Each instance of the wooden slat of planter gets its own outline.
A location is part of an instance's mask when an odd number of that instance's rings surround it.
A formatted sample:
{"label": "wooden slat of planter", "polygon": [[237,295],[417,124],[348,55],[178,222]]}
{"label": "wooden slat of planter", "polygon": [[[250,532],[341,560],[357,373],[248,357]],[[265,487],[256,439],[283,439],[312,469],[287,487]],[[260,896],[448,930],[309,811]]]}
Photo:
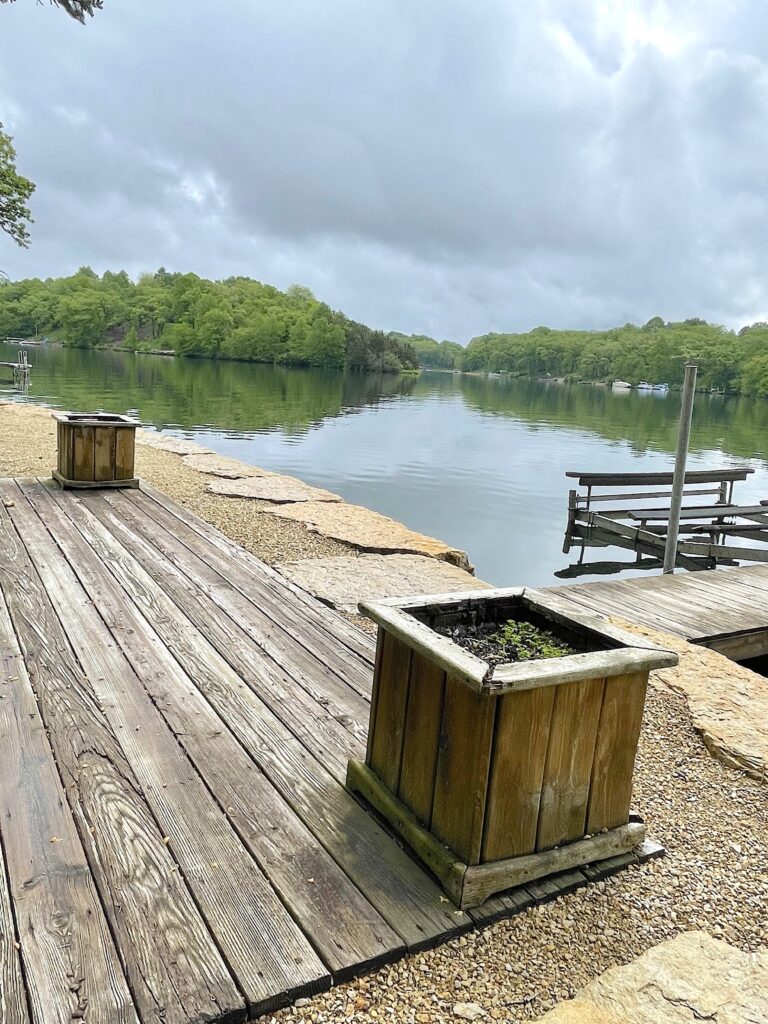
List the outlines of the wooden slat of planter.
{"label": "wooden slat of planter", "polygon": [[379,626],[377,634],[377,641],[371,697],[368,733],[366,747],[366,763],[371,764],[373,752],[374,730],[376,711],[378,700],[379,683],[381,668],[381,658],[383,646],[383,630]]}
{"label": "wooden slat of planter", "polygon": [[405,730],[398,797],[410,808],[421,823],[428,827],[431,819],[439,741],[440,725],[446,674],[441,668],[415,651],[412,658],[410,682],[405,721]]}
{"label": "wooden slat of planter", "polygon": [[89,481],[93,480],[94,458],[94,427],[75,426],[72,430],[73,454],[73,479]]}
{"label": "wooden slat of planter", "polygon": [[125,429],[115,428],[115,479],[125,479],[134,478],[135,433],[133,429]]}
{"label": "wooden slat of planter", "polygon": [[463,682],[448,676],[446,680],[440,736],[431,829],[442,841],[446,843],[468,864],[477,864],[480,858],[490,759],[491,742],[497,701],[472,690]]}
{"label": "wooden slat of planter", "polygon": [[509,694],[500,698],[494,742],[483,848],[483,861],[491,861],[531,853],[535,850],[542,789],[556,686]]}
{"label": "wooden slat of planter", "polygon": [[55,1024],[85,1017],[92,1024],[137,1024],[138,1018],[66,798],[5,601],[0,592],[0,776],[4,780],[0,805],[4,850],[17,922],[25,975],[34,1024]]}
{"label": "wooden slat of planter", "polygon": [[633,770],[642,719],[648,678],[643,674],[634,674],[606,679],[594,757],[586,827],[586,831],[592,834],[627,823],[631,803]]}
{"label": "wooden slat of planter", "polygon": [[586,818],[596,739],[605,679],[598,678],[559,686],[555,695],[540,808],[536,849],[542,851],[582,837],[585,833]]}
{"label": "wooden slat of planter", "polygon": [[407,645],[389,633],[384,632],[377,697],[371,760],[371,766],[391,791],[397,794],[402,756],[405,712],[408,695],[412,651]]}
{"label": "wooden slat of planter", "polygon": [[114,480],[114,457],[113,453],[115,442],[116,431],[114,427],[95,427],[94,432],[94,480],[99,481]]}

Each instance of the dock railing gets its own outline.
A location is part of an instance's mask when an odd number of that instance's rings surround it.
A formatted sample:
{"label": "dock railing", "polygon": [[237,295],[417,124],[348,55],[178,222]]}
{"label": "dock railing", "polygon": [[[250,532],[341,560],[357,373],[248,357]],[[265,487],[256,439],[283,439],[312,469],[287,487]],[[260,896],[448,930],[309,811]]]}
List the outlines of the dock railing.
{"label": "dock railing", "polygon": [[[615,572],[627,567],[657,568],[663,558],[670,508],[647,503],[672,499],[673,472],[603,473],[570,471],[565,474],[578,485],[569,491],[567,524],[563,549],[567,554],[575,544],[581,548],[580,562],[557,575],[581,575],[591,567],[596,572]],[[691,470],[685,474],[683,494],[686,500],[682,508],[683,534],[708,534],[710,543],[683,540],[678,543],[676,565],[691,569],[712,568],[720,562],[733,562],[734,557],[768,561],[768,552],[758,549],[734,549],[724,544],[728,533],[768,542],[768,508],[762,505],[743,507],[734,505],[733,494],[735,482],[745,480],[755,471],[749,467]],[[634,550],[637,557],[634,563],[613,562],[582,568],[585,548],[613,546]],[[733,518],[745,520],[742,524],[732,523]]]}

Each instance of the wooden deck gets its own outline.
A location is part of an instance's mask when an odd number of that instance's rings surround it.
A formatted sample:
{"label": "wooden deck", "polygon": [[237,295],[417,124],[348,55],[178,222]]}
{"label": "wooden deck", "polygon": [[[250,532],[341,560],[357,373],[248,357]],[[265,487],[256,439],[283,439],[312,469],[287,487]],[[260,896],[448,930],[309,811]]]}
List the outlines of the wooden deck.
{"label": "wooden deck", "polygon": [[[367,637],[209,526],[154,490],[63,492],[49,482],[0,480],[0,1021],[4,1024],[171,1024],[243,1020],[482,923],[556,896],[623,866],[633,854],[511,891],[466,914],[456,910],[429,876],[344,786],[347,758],[364,756],[374,647]],[[659,852],[649,843],[642,856]]]}
{"label": "wooden deck", "polygon": [[711,571],[586,583],[549,588],[549,592],[571,601],[577,606],[607,616],[615,616],[676,635],[711,648],[738,661],[768,653],[768,565],[748,565],[735,568],[721,568]]}

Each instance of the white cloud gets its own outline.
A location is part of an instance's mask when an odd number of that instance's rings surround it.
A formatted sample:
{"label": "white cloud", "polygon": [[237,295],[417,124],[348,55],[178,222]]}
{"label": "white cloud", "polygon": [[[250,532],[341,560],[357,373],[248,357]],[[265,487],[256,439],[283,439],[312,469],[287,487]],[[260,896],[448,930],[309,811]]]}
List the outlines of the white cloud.
{"label": "white cloud", "polygon": [[0,120],[13,121],[21,169],[38,182],[32,249],[18,253],[0,240],[3,266],[15,275],[64,273],[83,263],[138,272],[161,265],[217,277],[242,272],[279,285],[303,281],[336,307],[375,325],[465,339],[492,329],[523,329],[538,324],[599,327],[631,320],[699,315],[738,325],[768,309],[766,164],[768,91],[768,14],[758,0],[682,0],[660,4],[633,0],[546,0],[516,5],[497,0],[480,5],[464,0],[291,1],[273,6],[233,0],[223,8],[200,0],[107,0],[104,10],[83,29],[52,8],[18,4],[0,9],[5,59],[0,74]]}

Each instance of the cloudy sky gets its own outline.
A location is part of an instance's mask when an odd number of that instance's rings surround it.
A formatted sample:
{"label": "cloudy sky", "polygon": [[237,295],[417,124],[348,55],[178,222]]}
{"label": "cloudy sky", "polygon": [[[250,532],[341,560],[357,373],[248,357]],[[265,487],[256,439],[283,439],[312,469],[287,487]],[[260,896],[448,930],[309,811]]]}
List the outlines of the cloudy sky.
{"label": "cloudy sky", "polygon": [[280,286],[304,283],[330,304],[374,326],[461,340],[492,330],[525,330],[537,325],[595,327],[698,315],[736,326],[768,316],[768,8],[763,0],[322,0],[105,0],[104,10],[82,27],[55,8],[19,0],[0,7],[0,118],[15,137],[20,171],[35,180],[33,246],[24,252],[0,236],[0,266],[14,277],[66,274],[82,264],[137,273],[160,266],[216,278],[241,273]]}

